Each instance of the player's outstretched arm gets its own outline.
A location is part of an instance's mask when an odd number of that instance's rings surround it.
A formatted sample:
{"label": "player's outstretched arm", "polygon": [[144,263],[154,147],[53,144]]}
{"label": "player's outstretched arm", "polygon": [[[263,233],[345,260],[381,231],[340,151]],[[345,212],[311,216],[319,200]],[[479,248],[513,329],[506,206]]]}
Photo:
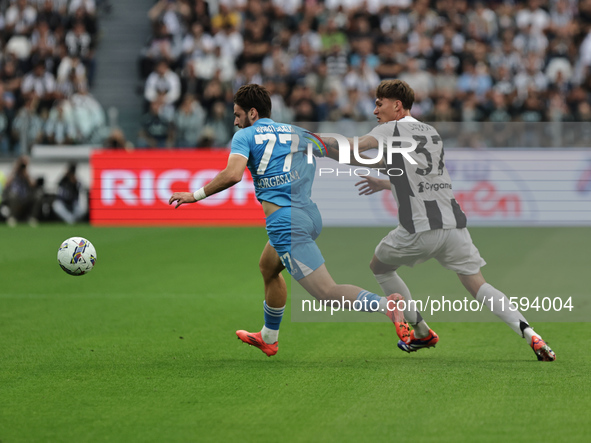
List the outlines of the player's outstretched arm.
{"label": "player's outstretched arm", "polygon": [[390,184],[389,180],[384,180],[369,176],[365,176],[364,179],[356,183],[355,186],[359,187],[359,195],[369,195],[385,190],[390,190]]}
{"label": "player's outstretched arm", "polygon": [[169,198],[169,205],[176,203],[175,209],[186,203],[194,203],[198,201],[195,197],[196,193],[202,193],[199,200],[227,189],[232,186],[241,181],[247,164],[247,160],[244,156],[236,154],[230,154],[226,168],[216,175],[212,181],[195,193],[188,192],[176,192]]}

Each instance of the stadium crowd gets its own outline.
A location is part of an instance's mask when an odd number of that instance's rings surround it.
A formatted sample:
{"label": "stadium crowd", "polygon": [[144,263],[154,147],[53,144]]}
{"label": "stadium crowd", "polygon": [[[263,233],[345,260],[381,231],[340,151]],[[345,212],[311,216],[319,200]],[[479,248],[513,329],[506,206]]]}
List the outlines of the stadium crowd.
{"label": "stadium crowd", "polygon": [[34,143],[62,144],[95,143],[103,138],[106,127],[105,114],[100,104],[89,92],[95,69],[94,51],[98,35],[98,26],[95,0],[1,0],[0,5],[0,38],[2,43],[0,53],[0,156],[26,154]]}
{"label": "stadium crowd", "polygon": [[417,94],[412,114],[421,120],[435,122],[564,122],[591,121],[591,0],[470,1],[466,0],[231,0],[159,0],[148,12],[154,32],[140,54],[140,71],[145,83],[145,113],[140,134],[140,146],[226,146],[232,135],[232,92],[242,85],[251,82],[264,84],[272,94],[273,118],[279,121],[371,121],[375,88],[383,78],[399,78],[408,82]]}

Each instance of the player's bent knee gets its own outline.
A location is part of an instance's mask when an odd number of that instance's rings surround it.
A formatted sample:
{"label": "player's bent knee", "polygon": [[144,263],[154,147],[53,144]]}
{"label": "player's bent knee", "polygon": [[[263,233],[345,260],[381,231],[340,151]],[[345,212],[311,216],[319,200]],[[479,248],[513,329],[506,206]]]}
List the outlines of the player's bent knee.
{"label": "player's bent knee", "polygon": [[265,281],[271,280],[278,277],[280,274],[274,266],[270,266],[266,263],[261,262],[260,264],[259,262],[259,269],[262,276]]}
{"label": "player's bent knee", "polygon": [[374,255],[371,261],[369,266],[374,275],[384,274],[390,272],[394,271],[398,268],[394,266],[386,264],[382,262]]}

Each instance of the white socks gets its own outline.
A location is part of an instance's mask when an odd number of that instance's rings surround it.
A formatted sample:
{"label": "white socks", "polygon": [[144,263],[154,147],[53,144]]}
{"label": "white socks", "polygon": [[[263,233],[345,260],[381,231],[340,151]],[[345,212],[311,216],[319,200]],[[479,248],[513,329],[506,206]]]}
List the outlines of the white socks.
{"label": "white socks", "polygon": [[[509,326],[519,335],[524,337],[529,345],[534,336],[541,338],[527,323],[527,321],[518,309],[513,311],[512,305],[506,295],[489,284],[485,283],[480,288],[476,296],[476,300],[482,303]],[[377,281],[386,295],[397,293],[401,294],[407,302],[412,300],[412,297],[408,288],[404,282],[395,271],[387,273],[375,275]],[[416,338],[423,338],[429,336],[429,327],[424,320],[414,304],[410,307],[407,303],[407,308],[404,312],[405,319],[414,329]],[[521,328],[527,326],[522,330]]]}
{"label": "white socks", "polygon": [[406,302],[407,308],[404,312],[405,319],[413,328],[415,332],[415,337],[422,338],[429,336],[429,327],[423,319],[415,305],[409,306],[408,302],[413,299],[407,286],[394,270],[389,273],[374,275],[376,279],[386,296],[388,296],[394,293],[398,293],[403,296]]}
{"label": "white socks", "polygon": [[485,283],[480,288],[476,296],[476,300],[486,306],[516,332],[519,336],[524,336],[530,345],[533,336],[541,337],[528,325],[522,332],[521,327],[522,323],[527,324],[527,321],[518,309],[514,310],[514,305],[512,305],[506,295],[489,284]]}
{"label": "white socks", "polygon": [[268,344],[273,344],[278,341],[278,336],[279,332],[278,328],[277,330],[270,329],[265,326],[262,327],[261,333],[262,339]]}

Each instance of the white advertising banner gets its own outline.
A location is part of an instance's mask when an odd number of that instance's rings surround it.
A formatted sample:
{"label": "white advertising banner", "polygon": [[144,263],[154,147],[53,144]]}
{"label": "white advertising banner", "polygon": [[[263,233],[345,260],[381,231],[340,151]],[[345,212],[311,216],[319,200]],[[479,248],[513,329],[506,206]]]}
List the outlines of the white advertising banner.
{"label": "white advertising banner", "polygon": [[[591,149],[565,149],[558,150],[512,150],[499,149],[485,150],[463,149],[445,151],[445,163],[452,179],[454,196],[468,217],[468,226],[591,226]],[[322,214],[324,226],[393,226],[398,224],[396,204],[391,192],[385,191],[367,196],[359,196],[355,185],[368,173],[367,169],[342,165],[330,159],[319,159],[312,195]]]}

